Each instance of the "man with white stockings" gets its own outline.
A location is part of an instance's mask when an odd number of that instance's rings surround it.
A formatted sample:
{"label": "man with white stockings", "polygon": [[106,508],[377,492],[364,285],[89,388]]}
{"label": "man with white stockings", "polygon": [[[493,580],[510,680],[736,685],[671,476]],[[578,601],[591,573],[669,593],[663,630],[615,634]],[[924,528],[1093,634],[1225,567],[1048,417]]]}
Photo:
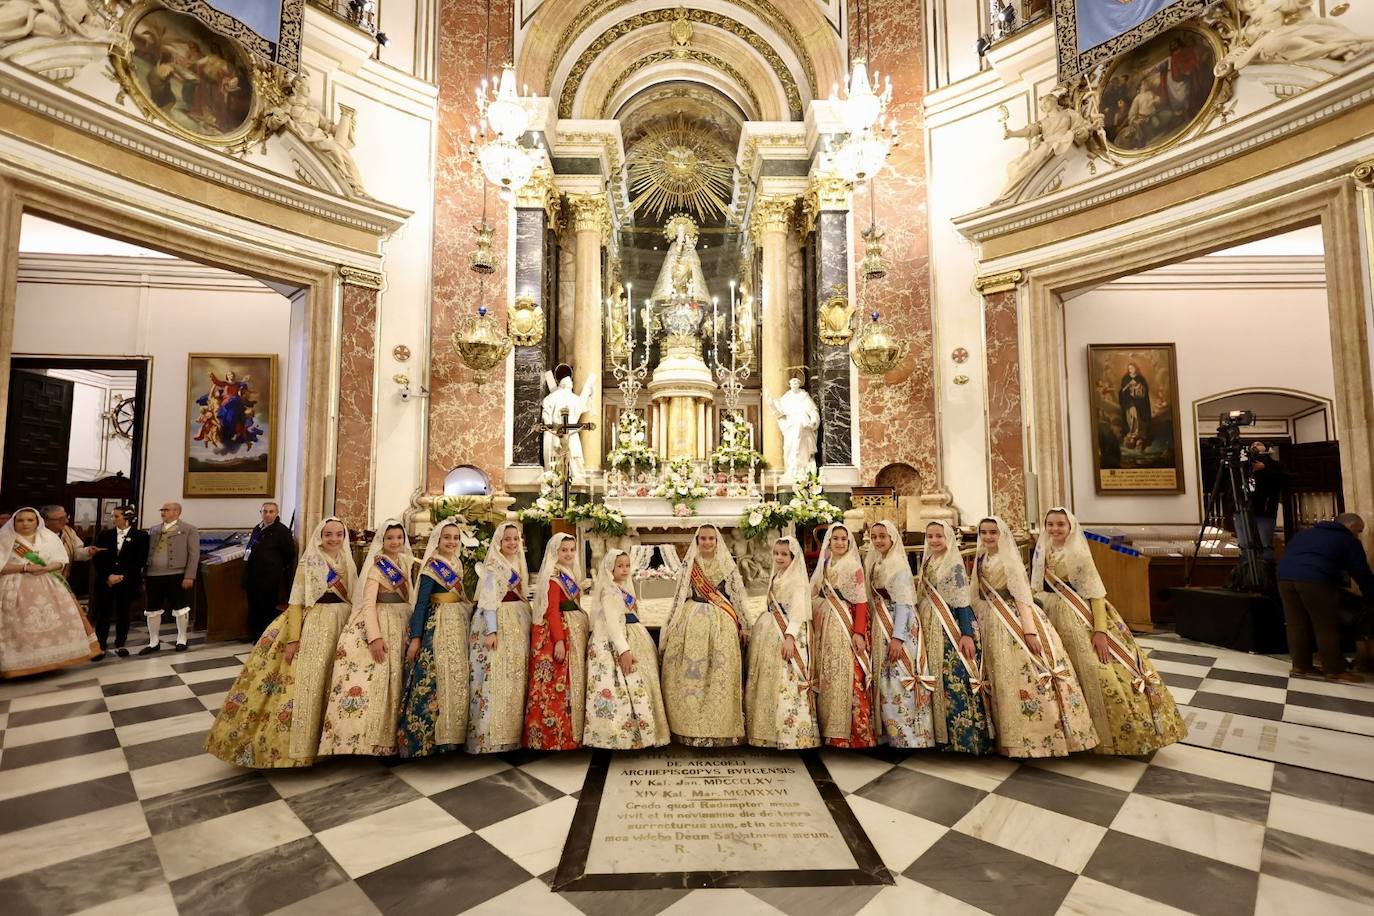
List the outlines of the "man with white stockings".
{"label": "man with white stockings", "polygon": [[149,643],[139,654],[144,655],[160,651],[160,623],[164,614],[170,612],[177,625],[176,651],[186,651],[191,599],[200,556],[200,536],[197,528],[181,520],[182,506],[176,502],[166,502],[160,509],[162,522],[149,530],[149,553],[145,580],[147,601],[146,617],[149,631]]}

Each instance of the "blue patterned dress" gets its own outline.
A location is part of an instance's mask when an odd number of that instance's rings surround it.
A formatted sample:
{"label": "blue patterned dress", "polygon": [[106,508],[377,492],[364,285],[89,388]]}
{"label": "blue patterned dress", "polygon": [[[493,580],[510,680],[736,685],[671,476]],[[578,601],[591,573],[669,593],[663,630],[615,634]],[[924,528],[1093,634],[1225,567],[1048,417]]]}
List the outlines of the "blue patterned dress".
{"label": "blue patterned dress", "polygon": [[465,740],[469,710],[468,629],[472,608],[462,595],[461,572],[435,556],[421,574],[417,590],[416,605],[409,624],[409,637],[421,639],[421,647],[415,662],[408,666],[398,729],[398,751],[401,757],[425,756],[461,749]]}
{"label": "blue patterned dress", "polygon": [[[969,581],[962,562],[954,562],[935,574],[933,581],[925,578],[919,589],[919,610],[922,627],[927,635],[926,644],[930,674],[938,679],[933,712],[936,743],[942,750],[979,755],[995,751],[991,720],[977,688],[981,685],[981,652],[976,651],[974,661],[967,664],[958,651],[957,638],[964,635],[975,637],[974,617],[969,598]],[[958,628],[952,640],[931,591],[937,592]]]}

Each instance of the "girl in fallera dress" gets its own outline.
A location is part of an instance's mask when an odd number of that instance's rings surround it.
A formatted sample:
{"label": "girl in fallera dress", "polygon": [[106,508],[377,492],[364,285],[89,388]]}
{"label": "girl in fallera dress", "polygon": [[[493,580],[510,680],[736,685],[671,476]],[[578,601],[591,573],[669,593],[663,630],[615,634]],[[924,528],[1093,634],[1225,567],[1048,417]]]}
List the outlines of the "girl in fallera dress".
{"label": "girl in fallera dress", "polygon": [[525,716],[524,744],[526,748],[545,750],[573,750],[581,745],[585,717],[587,645],[590,626],[587,615],[581,608],[582,584],[576,537],[558,532],[548,542],[533,592],[528,687]]}
{"label": "girl in fallera dress", "polygon": [[501,522],[496,528],[479,573],[476,607],[469,628],[469,711],[466,747],[470,753],[494,753],[519,749],[523,733],[531,619],[531,608],[525,597],[528,575],[520,526],[514,522]]}
{"label": "girl in fallera dress", "polygon": [[674,740],[687,746],[706,747],[736,746],[745,740],[742,704],[742,642],[744,638],[746,595],[741,576],[717,528],[705,524],[697,529],[678,575],[669,617],[661,631],[663,693]]}
{"label": "girl in fallera dress", "polygon": [[9,678],[30,675],[90,661],[101,652],[95,633],[60,572],[70,562],[61,539],[42,524],[37,510],[27,507],[19,509],[0,529],[3,573],[0,577],[0,677]]}
{"label": "girl in fallera dress", "polygon": [[624,550],[609,549],[603,559],[595,581],[590,607],[594,618],[587,651],[588,687],[586,701],[584,744],[589,747],[628,750],[662,746],[670,743],[671,735],[660,686],[657,653],[648,631],[638,619],[638,607],[631,572],[631,558]]}
{"label": "girl in fallera dress", "polygon": [[992,683],[992,710],[999,753],[1014,758],[1061,756],[1095,747],[1098,739],[1086,701],[1058,632],[1032,600],[1032,593],[1012,531],[999,517],[982,518],[978,527],[978,544],[974,564],[975,610],[987,674]]}
{"label": "girl in fallera dress", "polygon": [[396,753],[397,728],[404,677],[406,636],[413,607],[411,573],[415,563],[403,525],[397,519],[387,519],[375,536],[364,565],[352,613],[339,638],[318,753],[384,756]]}
{"label": "girl in fallera dress", "polygon": [[818,713],[821,734],[827,747],[862,748],[876,745],[872,703],[872,671],[870,663],[868,596],[862,566],[852,532],[841,522],[828,527],[811,581],[815,633],[813,641],[819,692]]}
{"label": "girl in fallera dress", "polygon": [[351,611],[351,598],[357,577],[353,559],[347,547],[347,528],[339,518],[330,516],[322,521],[308,538],[296,570],[286,611],[268,625],[227,695],[206,740],[205,751],[229,763],[254,768],[307,766],[314,762],[320,740],[321,712],[330,681],[339,632]]}
{"label": "girl in fallera dress", "polygon": [[810,672],[810,592],[802,550],[795,538],[785,537],[774,542],[772,547],[773,567],[767,593],[765,609],[755,622],[748,647],[748,676],[744,703],[748,743],[755,746],[788,749],[814,748],[820,744]]}
{"label": "girl in fallera dress", "polygon": [[900,748],[927,748],[935,745],[932,714],[933,696],[937,681],[929,673],[923,628],[916,612],[915,583],[898,530],[891,521],[878,521],[869,528],[869,551],[865,565],[874,640],[872,659],[877,668],[875,682],[880,722],[879,742]]}
{"label": "girl in fallera dress", "polygon": [[463,748],[469,709],[468,630],[472,607],[463,592],[463,567],[459,558],[462,536],[459,524],[448,520],[439,524],[431,533],[420,569],[414,609],[409,622],[409,643],[406,650],[406,675],[397,740],[400,757],[419,757]]}
{"label": "girl in fallera dress", "polygon": [[921,574],[917,587],[921,625],[926,634],[927,664],[937,683],[933,695],[933,715],[936,743],[943,750],[982,755],[996,750],[992,722],[988,712],[988,688],[976,639],[968,576],[959,553],[957,534],[947,522],[931,522],[926,528]]}
{"label": "girl in fallera dress", "polygon": [[1181,740],[1187,733],[1172,696],[1108,599],[1088,544],[1076,519],[1066,508],[1058,507],[1048,510],[1032,561],[1031,589],[1043,598],[1046,614],[1059,633],[1076,672],[1099,739],[1096,751],[1107,754],[1142,755]]}

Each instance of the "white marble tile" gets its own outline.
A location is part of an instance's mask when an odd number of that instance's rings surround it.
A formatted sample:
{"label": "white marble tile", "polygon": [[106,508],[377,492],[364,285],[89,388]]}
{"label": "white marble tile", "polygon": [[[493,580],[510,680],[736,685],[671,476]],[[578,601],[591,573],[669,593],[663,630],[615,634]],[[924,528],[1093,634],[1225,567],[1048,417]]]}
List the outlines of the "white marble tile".
{"label": "white marble tile", "polygon": [[[111,668],[102,668],[98,676],[100,683],[104,685],[110,685],[167,676],[177,674],[170,667],[171,659],[161,656],[127,661]],[[147,643],[143,642],[138,645],[130,645],[130,651],[135,653]]]}
{"label": "white marble tile", "polygon": [[888,868],[895,872],[903,871],[939,840],[950,829],[945,826],[872,801],[861,796],[853,795],[845,800]]}
{"label": "white marble tile", "polygon": [[169,884],[160,883],[133,895],[105,902],[81,911],[73,916],[177,916],[178,912]]}
{"label": "white marble tile", "polygon": [[1255,759],[1185,744],[1175,744],[1159,749],[1151,759],[1151,764],[1185,772],[1267,791],[1271,789],[1275,764],[1269,761]]}
{"label": "white marble tile", "polygon": [[901,767],[990,792],[995,790],[1003,781],[1017,770],[1020,765],[1015,761],[995,756],[973,757],[961,754],[931,754],[919,752],[900,762]]}
{"label": "white marble tile", "polygon": [[1293,677],[1289,681],[1290,690],[1311,694],[1370,702],[1374,702],[1374,679],[1368,679],[1362,684],[1349,684]]}
{"label": "white marble tile", "polygon": [[464,911],[464,916],[529,916],[536,914],[543,916],[581,916],[581,911],[560,896],[552,893],[542,880],[532,879],[498,896],[482,902],[475,907]]}
{"label": "white marble tile", "polygon": [[591,752],[586,750],[552,754],[522,765],[518,768],[535,778],[567,794],[571,794],[580,790],[583,786],[591,758]]}
{"label": "white marble tile", "polygon": [[214,712],[221,708],[228,691],[217,692],[217,693],[201,695],[198,698],[207,710]]}
{"label": "white marble tile", "polygon": [[1223,650],[1214,667],[1244,672],[1286,677],[1291,669],[1291,660],[1273,658],[1261,655],[1251,655]]}
{"label": "white marble tile", "polygon": [[1269,827],[1374,855],[1374,815],[1275,792],[1271,797],[1268,821]]}
{"label": "white marble tile", "polygon": [[1287,691],[1283,688],[1269,687],[1215,678],[1207,678],[1198,686],[1197,691],[1278,704],[1282,704],[1286,701]]}
{"label": "white marble tile", "polygon": [[298,819],[283,799],[184,827],[155,836],[154,841],[168,881],[174,881],[310,835],[309,829]]}
{"label": "white marble tile", "polygon": [[1346,733],[1293,723],[1281,722],[1189,706],[1183,713],[1190,732],[1184,740],[1187,744],[1374,781],[1374,737]]}
{"label": "white marble tile", "polygon": [[955,830],[1077,874],[1085,866],[1105,834],[1107,828],[1000,795],[989,795],[953,826]]}
{"label": "white marble tile", "polygon": [[317,833],[316,837],[351,878],[356,878],[423,852],[470,833],[468,828],[428,798],[423,798]]}
{"label": "white marble tile", "polygon": [[1165,674],[1174,674],[1192,677],[1205,677],[1212,668],[1207,665],[1196,665],[1165,659],[1150,659],[1156,670]]}
{"label": "white marble tile", "polygon": [[494,755],[447,754],[403,763],[393,768],[391,772],[423,794],[430,796],[512,768]]}
{"label": "white marble tile", "polygon": [[108,808],[98,811],[0,835],[0,879],[55,865],[82,856],[104,851],[148,837],[150,833],[141,805],[136,802]]}
{"label": "white marble tile", "polygon": [[662,911],[660,916],[700,916],[704,913],[730,914],[730,916],[783,916],[781,911],[742,889],[707,889],[693,891]]}
{"label": "white marble tile", "polygon": [[1127,799],[1111,825],[1114,830],[1232,864],[1253,871],[1259,870],[1264,838],[1264,826],[1141,795],[1133,795]]}
{"label": "white marble tile", "polygon": [[158,689],[124,694],[112,696],[106,699],[106,707],[113,711],[190,698],[196,696],[188,687],[181,684]]}
{"label": "white marble tile", "polygon": [[130,774],[139,799],[145,800],[161,796],[169,793],[244,774],[245,770],[220,760],[208,754],[201,754],[134,770]]}
{"label": "white marble tile", "polygon": [[481,829],[477,834],[531,874],[537,876],[557,867],[578,803],[576,799],[566,796]]}
{"label": "white marble tile", "polygon": [[114,728],[109,712],[99,712],[92,714],[9,728],[5,735],[5,746],[11,748]]}
{"label": "white marble tile", "polygon": [[208,711],[188,713],[164,719],[159,719],[117,727],[116,731],[122,745],[126,747],[171,737],[197,732],[207,732],[214,722],[214,716]]}
{"label": "white marble tile", "polygon": [[185,672],[178,675],[185,684],[196,684],[211,681],[217,681],[235,677],[239,674],[242,667],[227,659],[225,667]]}
{"label": "white marble tile", "polygon": [[1081,875],[1063,901],[1058,912],[1063,916],[1186,916],[1186,912]]}
{"label": "white marble tile", "polygon": [[917,913],[923,916],[982,916],[984,911],[941,892],[897,874],[894,886],[884,888],[858,912],[857,916],[912,916]]}
{"label": "white marble tile", "polygon": [[[289,798],[348,780],[360,775],[376,772],[384,768],[378,759],[370,757],[341,756],[332,758],[325,758],[309,767],[279,769],[263,771],[264,775],[281,797]],[[402,765],[399,770],[409,765]]]}
{"label": "white marble tile", "polygon": [[1041,758],[1025,761],[1028,765],[1128,792],[1132,791],[1149,765],[1145,762],[1127,758],[1086,753],[1064,758]]}
{"label": "white marble tile", "polygon": [[9,712],[18,712],[63,705],[79,702],[103,699],[103,694],[98,684],[67,690],[51,690],[11,699],[9,706]]}
{"label": "white marble tile", "polygon": [[884,773],[893,768],[893,764],[849,751],[821,750],[821,759],[835,784],[845,793],[852,793]]}
{"label": "white marble tile", "polygon": [[1168,688],[1177,705],[1188,705],[1193,698],[1196,692],[1195,688],[1185,688],[1170,686]]}
{"label": "white marble tile", "polygon": [[1357,715],[1296,705],[1287,705],[1284,710],[1283,720],[1287,722],[1329,729],[1356,734],[1374,736],[1374,717]]}
{"label": "white marble tile", "polygon": [[122,749],[115,748],[107,750],[46,763],[32,765],[0,772],[0,801],[128,771],[127,760]]}
{"label": "white marble tile", "polygon": [[1374,912],[1374,906],[1351,900],[1273,876],[1261,874],[1259,877],[1255,916],[1293,916],[1297,914],[1340,914],[1344,916],[1371,916]]}

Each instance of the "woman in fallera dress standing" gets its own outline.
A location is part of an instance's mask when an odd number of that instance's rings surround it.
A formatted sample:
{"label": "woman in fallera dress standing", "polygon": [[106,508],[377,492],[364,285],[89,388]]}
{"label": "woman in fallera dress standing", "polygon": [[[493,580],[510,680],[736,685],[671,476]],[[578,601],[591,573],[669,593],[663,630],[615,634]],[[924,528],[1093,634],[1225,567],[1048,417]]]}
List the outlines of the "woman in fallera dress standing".
{"label": "woman in fallera dress standing", "polygon": [[548,542],[533,592],[528,689],[525,716],[524,746],[528,748],[543,750],[573,750],[581,745],[585,714],[588,617],[581,607],[582,583],[576,538],[566,533],[556,533]]}
{"label": "woman in fallera dress standing", "polygon": [[95,634],[60,571],[70,561],[60,538],[43,525],[36,509],[20,508],[0,529],[0,548],[3,552],[3,573],[0,577],[0,677],[9,678],[39,673],[91,661],[101,651]]}
{"label": "woman in fallera dress standing", "polygon": [[678,575],[670,615],[661,632],[663,693],[674,740],[684,745],[699,747],[736,746],[745,740],[742,704],[742,641],[744,637],[746,595],[741,576],[716,527],[705,524],[697,529]]}
{"label": "woman in fallera dress standing", "polygon": [[1172,696],[1108,599],[1088,544],[1076,519],[1067,509],[1058,506],[1047,511],[1032,562],[1031,589],[1043,598],[1046,614],[1059,633],[1079,679],[1099,740],[1096,751],[1107,754],[1142,755],[1183,739],[1187,731]]}
{"label": "woman in fallera dress standing", "polygon": [[409,624],[409,644],[406,651],[406,677],[396,744],[401,757],[419,757],[463,748],[469,709],[468,631],[472,608],[463,591],[463,567],[459,557],[462,535],[458,522],[444,521],[432,530],[420,569],[414,609]]}
{"label": "woman in fallera dress standing", "polygon": [[846,748],[873,747],[876,743],[871,695],[872,673],[870,662],[868,597],[863,571],[852,532],[842,523],[835,523],[827,530],[811,581],[811,587],[816,633],[813,640],[819,691],[818,712],[821,734],[826,746]]}
{"label": "woman in fallera dress standing", "polygon": [[949,523],[936,521],[927,524],[920,579],[917,589],[922,628],[927,634],[927,664],[937,683],[933,696],[933,718],[937,746],[944,750],[975,754],[989,753],[995,750],[987,693],[988,689],[976,640],[968,577],[959,551],[957,534]]}
{"label": "woman in fallera dress standing", "polygon": [[755,622],[748,648],[748,673],[744,703],[748,743],[755,746],[788,749],[814,748],[820,744],[810,672],[810,592],[802,549],[794,537],[775,540],[772,547],[773,567],[767,592],[765,609]]}
{"label": "woman in fallera dress standing", "polygon": [[974,568],[975,592],[974,610],[978,622],[986,672],[992,683],[992,708],[999,753],[1014,758],[1062,756],[1094,747],[1098,740],[1084,695],[1057,631],[1033,601],[1030,587],[1012,531],[999,517],[988,517],[980,520]]}
{"label": "woman in fallera dress standing", "polygon": [[916,611],[915,583],[897,527],[891,521],[875,522],[869,529],[869,550],[865,566],[874,639],[872,658],[877,669],[875,681],[881,731],[878,741],[900,748],[927,748],[935,745],[932,714],[933,697],[936,681],[929,673],[925,645],[925,635]]}
{"label": "woman in fallera dress standing", "polygon": [[584,742],[587,747],[629,750],[666,745],[672,740],[660,686],[657,653],[648,631],[638,619],[638,607],[631,572],[631,558],[624,550],[609,549],[602,561],[595,582],[590,606],[594,619],[587,652],[588,680]]}
{"label": "woman in fallera dress standing", "polygon": [[204,746],[207,752],[229,763],[254,768],[307,766],[314,762],[320,741],[321,712],[330,680],[339,633],[350,611],[357,574],[347,543],[347,528],[341,520],[332,516],[322,520],[307,540],[296,570],[286,611],[268,625],[226,697]]}
{"label": "woman in fallera dress standing", "polygon": [[531,612],[526,596],[528,576],[521,530],[517,522],[498,523],[479,573],[476,607],[470,625],[468,646],[470,675],[468,731],[465,746],[470,753],[496,753],[520,748],[523,733]]}
{"label": "woman in fallera dress standing", "polygon": [[377,532],[363,567],[352,614],[339,638],[320,742],[320,754],[392,755],[396,752],[397,728],[403,684],[406,635],[413,607],[411,573],[416,562],[401,522],[388,518]]}

